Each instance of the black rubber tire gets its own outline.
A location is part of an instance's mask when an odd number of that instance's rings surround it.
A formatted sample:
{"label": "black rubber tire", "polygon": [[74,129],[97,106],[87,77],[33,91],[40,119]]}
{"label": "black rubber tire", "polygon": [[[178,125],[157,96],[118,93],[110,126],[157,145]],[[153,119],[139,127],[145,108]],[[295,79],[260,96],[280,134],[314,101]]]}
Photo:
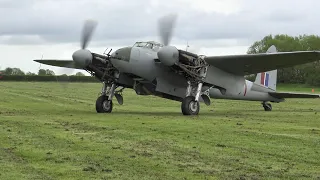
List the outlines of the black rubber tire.
{"label": "black rubber tire", "polygon": [[[113,104],[112,100],[109,101],[107,96],[100,96],[96,101],[96,109],[97,113],[111,113],[113,108]],[[110,103],[109,106],[104,106],[104,103]]]}
{"label": "black rubber tire", "polygon": [[[200,106],[199,102],[195,102],[195,97],[191,96],[187,96],[189,97],[184,98],[181,105],[181,108],[183,115],[198,115],[200,110]],[[191,107],[193,103],[196,103],[196,105],[195,109],[191,108]]]}
{"label": "black rubber tire", "polygon": [[265,103],[267,104],[263,105],[265,111],[272,111],[272,105],[269,103]]}

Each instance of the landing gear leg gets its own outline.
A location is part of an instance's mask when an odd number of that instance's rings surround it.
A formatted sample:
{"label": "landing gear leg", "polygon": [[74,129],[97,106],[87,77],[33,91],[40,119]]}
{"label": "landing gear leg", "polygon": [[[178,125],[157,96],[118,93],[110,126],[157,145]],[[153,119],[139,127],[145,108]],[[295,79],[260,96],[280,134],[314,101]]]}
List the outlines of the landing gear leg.
{"label": "landing gear leg", "polygon": [[191,92],[193,88],[192,87],[191,83],[188,80],[188,85],[187,89],[186,98],[183,99],[181,106],[181,108],[183,115],[198,115],[198,114],[200,110],[199,98],[200,98],[202,86],[204,84],[201,82],[199,82],[197,88],[195,92],[195,96],[192,96],[192,92]]}
{"label": "landing gear leg", "polygon": [[269,103],[263,102],[262,104],[263,106],[265,111],[272,111],[272,105]]}
{"label": "landing gear leg", "polygon": [[98,98],[96,102],[96,109],[97,113],[111,113],[113,108],[113,104],[112,99],[113,98],[116,87],[115,83],[111,84],[111,87],[109,86],[104,82],[103,83],[103,88],[102,86],[101,96],[99,97]]}
{"label": "landing gear leg", "polygon": [[200,110],[200,108],[199,99],[202,93],[203,79],[204,81],[207,71],[207,66],[203,66],[205,67],[201,68],[199,76],[201,78],[196,80],[195,79],[191,82],[192,81],[188,81],[188,86],[186,90],[186,98],[183,99],[181,106],[181,108],[183,115],[198,115]]}

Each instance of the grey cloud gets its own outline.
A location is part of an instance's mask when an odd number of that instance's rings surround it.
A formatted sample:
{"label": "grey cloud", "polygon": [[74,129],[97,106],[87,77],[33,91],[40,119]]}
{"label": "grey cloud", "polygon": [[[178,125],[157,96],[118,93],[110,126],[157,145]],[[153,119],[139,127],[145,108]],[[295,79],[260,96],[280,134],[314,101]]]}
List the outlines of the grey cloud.
{"label": "grey cloud", "polygon": [[[202,40],[205,44],[215,43],[230,39],[236,39],[238,44],[243,44],[251,42],[271,33],[285,33],[292,34],[319,33],[319,29],[320,25],[317,20],[317,14],[320,14],[317,10],[318,1],[306,0],[302,3],[297,3],[287,0],[269,0],[268,4],[264,4],[259,1],[249,0],[243,1],[243,9],[239,12],[227,15],[216,13],[206,13],[188,8],[187,4],[181,5],[181,2],[168,0],[162,0],[156,5],[153,1],[141,0],[130,1],[102,0],[53,0],[49,1],[33,0],[23,0],[19,1],[1,1],[0,4],[1,9],[0,14],[3,18],[0,19],[0,36],[9,35],[13,37],[9,40],[0,42],[5,43],[17,44],[22,43],[52,43],[79,42],[82,25],[83,21],[88,18],[96,19],[99,23],[94,36],[92,45],[100,45],[108,42],[113,45],[118,45],[122,43],[131,43],[147,37],[157,37],[157,19],[164,14],[176,11],[179,15],[174,35],[175,42],[194,41]],[[26,35],[29,37],[40,37],[43,41],[20,38]]]}
{"label": "grey cloud", "polygon": [[0,44],[15,45],[17,44],[22,45],[33,45],[46,43],[45,40],[38,36],[37,36],[20,35],[16,36],[4,36],[0,37]]}
{"label": "grey cloud", "polygon": [[0,9],[14,9],[28,6],[31,2],[31,4],[35,1],[33,0],[20,0],[19,3],[17,1],[9,0],[1,0],[0,3]]}

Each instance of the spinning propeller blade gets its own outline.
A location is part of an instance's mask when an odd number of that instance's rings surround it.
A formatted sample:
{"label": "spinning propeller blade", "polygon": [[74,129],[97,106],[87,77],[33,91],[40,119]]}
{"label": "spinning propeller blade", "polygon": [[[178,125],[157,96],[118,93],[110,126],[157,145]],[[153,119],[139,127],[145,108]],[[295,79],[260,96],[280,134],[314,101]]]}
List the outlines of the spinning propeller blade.
{"label": "spinning propeller blade", "polygon": [[97,22],[93,20],[87,20],[84,25],[83,27],[81,41],[81,47],[82,49],[86,49],[87,46],[92,36],[93,32],[95,29],[97,25]]}
{"label": "spinning propeller blade", "polygon": [[176,14],[169,14],[159,19],[158,26],[159,33],[162,43],[166,46],[168,46],[171,40],[174,27],[176,22],[177,16]]}

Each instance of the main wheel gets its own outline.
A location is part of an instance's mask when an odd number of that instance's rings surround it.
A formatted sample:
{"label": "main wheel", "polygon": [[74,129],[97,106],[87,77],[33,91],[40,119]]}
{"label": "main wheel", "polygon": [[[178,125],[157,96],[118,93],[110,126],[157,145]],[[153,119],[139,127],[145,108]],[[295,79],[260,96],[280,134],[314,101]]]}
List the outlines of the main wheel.
{"label": "main wheel", "polygon": [[181,108],[183,115],[198,115],[200,108],[200,103],[195,101],[195,97],[191,96],[187,96],[189,97],[184,98],[181,105]]}
{"label": "main wheel", "polygon": [[272,105],[269,103],[265,103],[264,105],[263,103],[264,110],[267,111],[272,111]]}
{"label": "main wheel", "polygon": [[97,99],[96,104],[96,109],[97,113],[111,113],[113,108],[113,104],[112,100],[108,100],[108,97],[106,96],[101,96]]}

